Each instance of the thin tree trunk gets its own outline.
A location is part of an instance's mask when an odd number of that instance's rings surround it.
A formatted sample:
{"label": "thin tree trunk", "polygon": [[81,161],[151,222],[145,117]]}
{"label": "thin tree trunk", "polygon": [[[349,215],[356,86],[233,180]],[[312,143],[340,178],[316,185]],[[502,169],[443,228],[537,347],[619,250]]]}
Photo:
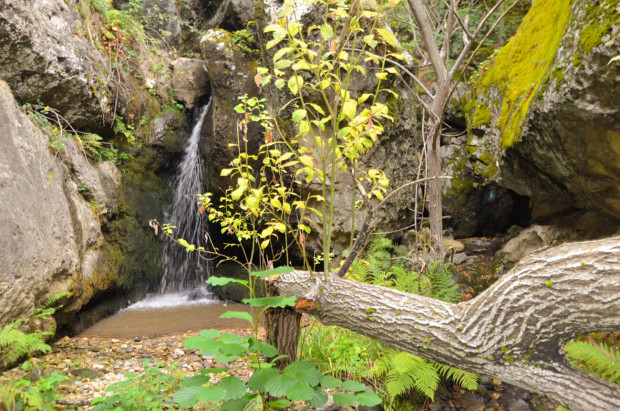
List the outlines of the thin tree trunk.
{"label": "thin tree trunk", "polygon": [[[291,363],[296,361],[298,344],[300,332],[300,326],[301,314],[289,307],[284,308],[271,308],[266,310],[265,317],[268,342],[273,345],[278,349],[278,355],[286,355],[287,357],[277,360],[276,364],[277,368],[281,370]],[[266,282],[266,294],[269,296],[275,296],[279,295],[277,289],[272,282]]]}
{"label": "thin tree trunk", "polygon": [[281,295],[302,297],[312,309],[305,309],[327,325],[339,325],[397,348],[430,360],[448,364],[466,370],[493,376],[507,382],[547,396],[574,410],[603,410],[620,409],[620,387],[590,375],[570,366],[563,353],[564,342],[580,333],[603,331],[618,331],[620,327],[620,236],[608,239],[581,243],[567,244],[534,252],[487,290],[471,301],[453,304],[381,287],[346,280],[333,276],[326,282],[303,271],[295,271],[272,280]]}

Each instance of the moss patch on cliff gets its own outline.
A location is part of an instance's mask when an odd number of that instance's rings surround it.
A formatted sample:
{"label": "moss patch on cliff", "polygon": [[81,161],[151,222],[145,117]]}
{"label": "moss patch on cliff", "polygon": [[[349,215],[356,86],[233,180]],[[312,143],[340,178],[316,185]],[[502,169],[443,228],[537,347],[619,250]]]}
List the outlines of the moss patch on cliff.
{"label": "moss patch on cliff", "polygon": [[620,2],[620,0],[598,0],[591,3],[586,6],[583,11],[586,19],[586,25],[580,30],[580,49],[585,53],[590,53],[594,47],[600,44],[603,36],[612,32],[612,25],[620,23],[620,15],[616,12],[616,8]]}
{"label": "moss patch on cliff", "polygon": [[[526,16],[514,37],[498,54],[489,68],[479,81],[477,88],[477,94],[487,93],[493,88],[504,96],[495,127],[501,131],[501,142],[503,146],[510,147],[520,139],[522,128],[531,102],[549,75],[548,70],[553,61],[561,40],[565,33],[573,0],[547,0],[545,1],[536,1]],[[486,113],[476,114],[474,111],[473,118],[483,121],[487,119]]]}

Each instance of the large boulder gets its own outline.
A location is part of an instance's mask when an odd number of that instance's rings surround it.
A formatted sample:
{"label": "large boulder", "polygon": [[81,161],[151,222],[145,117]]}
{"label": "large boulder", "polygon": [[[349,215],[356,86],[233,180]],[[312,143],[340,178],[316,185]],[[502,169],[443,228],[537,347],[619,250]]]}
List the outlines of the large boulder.
{"label": "large boulder", "polygon": [[476,96],[470,116],[472,128],[468,149],[482,166],[482,172],[502,185],[532,199],[542,214],[552,206],[555,210],[575,208],[598,211],[620,219],[620,66],[620,62],[609,62],[615,56],[620,55],[620,3],[613,0],[592,1],[584,0],[535,1],[514,37],[497,55],[484,71],[476,86]]}
{"label": "large boulder", "polygon": [[58,110],[68,122],[78,129],[84,128],[98,132],[107,129],[114,119],[114,105],[120,91],[115,79],[108,71],[111,63],[98,36],[89,34],[88,28],[94,23],[83,19],[76,2],[60,0],[5,0],[0,3],[0,77],[6,81],[20,104],[40,102]]}
{"label": "large boulder", "polygon": [[69,302],[72,310],[78,310],[97,293],[119,283],[118,273],[108,269],[112,262],[104,260],[106,246],[101,227],[107,215],[115,213],[119,206],[120,172],[110,163],[100,163],[96,166],[90,165],[72,139],[67,139],[63,150],[56,153],[51,152],[47,136],[33,124],[27,116],[20,111],[7,84],[0,80],[0,202],[2,206],[0,214],[0,325],[19,317],[27,316],[53,292],[64,290],[73,293]]}

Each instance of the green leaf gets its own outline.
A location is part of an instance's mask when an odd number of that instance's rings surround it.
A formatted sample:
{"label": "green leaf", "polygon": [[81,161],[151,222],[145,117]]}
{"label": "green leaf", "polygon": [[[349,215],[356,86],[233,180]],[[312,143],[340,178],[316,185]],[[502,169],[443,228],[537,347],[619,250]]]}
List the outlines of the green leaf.
{"label": "green leaf", "polygon": [[288,84],[288,86],[291,92],[296,95],[301,87],[304,83],[303,77],[299,76],[293,76],[289,79]]}
{"label": "green leaf", "polygon": [[218,385],[219,386],[204,387],[200,391],[196,393],[196,397],[199,401],[203,402],[216,401],[223,401],[226,397],[226,390]]}
{"label": "green leaf", "polygon": [[184,388],[176,392],[173,397],[173,400],[182,407],[187,408],[193,407],[198,401],[196,397],[197,393],[203,389],[199,387],[190,387]]}
{"label": "green leaf", "polygon": [[312,386],[316,386],[320,381],[323,376],[323,374],[317,369],[308,361],[296,361],[284,368],[283,372],[292,376],[300,382],[305,383]]}
{"label": "green leaf", "polygon": [[380,29],[377,29],[378,34],[390,45],[395,48],[399,47],[398,46],[398,43],[395,36],[394,35],[391,31],[383,28],[378,28]]}
{"label": "green leaf", "polygon": [[219,318],[226,319],[238,319],[245,320],[251,323],[252,324],[254,323],[253,318],[250,313],[239,311],[228,311],[219,316],[221,317]]}
{"label": "green leaf", "polygon": [[255,307],[277,308],[294,307],[296,300],[296,296],[286,297],[276,296],[278,297],[266,297],[258,298],[244,299],[241,301]]}
{"label": "green leaf", "polygon": [[286,83],[285,80],[281,79],[279,79],[275,81],[275,85],[280,91],[283,88]]}
{"label": "green leaf", "polygon": [[248,382],[248,386],[251,390],[259,392],[263,392],[267,391],[266,386],[269,381],[280,376],[280,372],[274,368],[264,368],[255,372],[249,380]]}
{"label": "green leaf", "polygon": [[331,39],[333,36],[333,29],[330,25],[326,24],[323,24],[320,29],[321,35],[324,40]]}
{"label": "green leaf", "polygon": [[365,390],[366,388],[365,384],[352,380],[348,380],[343,382],[342,389],[348,391],[360,392]]}
{"label": "green leaf", "polygon": [[221,380],[217,386],[223,388],[226,392],[226,399],[233,400],[242,398],[247,392],[247,388],[245,384],[239,377],[233,376],[227,376]]}
{"label": "green leaf", "polygon": [[235,355],[220,353],[214,357],[214,361],[217,362],[226,364],[237,360],[240,358],[240,355]]}
{"label": "green leaf", "polygon": [[352,406],[356,401],[356,397],[354,394],[344,393],[337,393],[333,395],[333,399],[334,401],[342,406]]}
{"label": "green leaf", "polygon": [[256,397],[256,395],[248,393],[239,399],[231,400],[225,402],[220,406],[220,411],[241,411],[245,410],[247,405],[250,401]]}
{"label": "green leaf", "polygon": [[293,112],[292,117],[293,121],[297,123],[298,122],[305,118],[307,114],[306,115],[306,110],[302,109],[298,109]]}
{"label": "green leaf", "polygon": [[181,386],[186,387],[200,387],[210,381],[210,375],[197,375],[193,376],[184,378],[181,382]]}
{"label": "green leaf", "polygon": [[211,276],[206,281],[206,283],[215,286],[220,286],[228,284],[232,282],[238,283],[243,285],[248,286],[248,281],[244,280],[240,280],[232,278],[227,277],[223,277]]}
{"label": "green leaf", "polygon": [[372,392],[365,391],[357,394],[355,398],[358,404],[364,406],[370,407],[378,405],[382,402],[381,398],[376,394]]}
{"label": "green leaf", "polygon": [[249,338],[249,351],[258,351],[266,357],[272,357],[278,354],[277,348],[270,344],[257,340],[253,338]]}
{"label": "green leaf", "polygon": [[295,401],[308,401],[314,397],[314,389],[306,384],[298,383],[286,389],[286,395],[290,400]]}
{"label": "green leaf", "polygon": [[239,344],[243,341],[241,339],[238,335],[234,334],[221,334],[220,337],[220,341],[226,344]]}
{"label": "green leaf", "polygon": [[374,39],[374,35],[370,34],[363,37],[364,42],[369,46],[374,49],[378,44],[378,42]]}
{"label": "green leaf", "polygon": [[284,274],[292,272],[294,269],[293,267],[285,266],[281,267],[279,267],[272,269],[267,270],[263,271],[253,272],[250,274],[255,277],[264,277],[262,278],[270,277],[274,275]]}
{"label": "green leaf", "polygon": [[314,408],[318,408],[317,409],[322,407],[326,404],[328,400],[328,396],[324,391],[320,389],[316,389],[313,398],[309,401],[309,405]]}
{"label": "green leaf", "polygon": [[335,388],[339,388],[342,387],[342,381],[330,375],[325,375],[320,379],[320,383],[323,388],[331,389]]}
{"label": "green leaf", "polygon": [[343,114],[350,119],[351,119],[356,116],[355,115],[357,110],[357,102],[354,100],[348,100],[344,102],[342,109]]}
{"label": "green leaf", "polygon": [[220,331],[215,329],[209,329],[207,330],[201,330],[199,333],[200,336],[205,338],[209,338],[213,339],[219,336],[220,335]]}
{"label": "green leaf", "polygon": [[224,344],[213,339],[196,336],[185,338],[183,345],[187,348],[200,350],[201,354],[208,356],[213,356],[219,354],[219,348]]}
{"label": "green leaf", "polygon": [[267,381],[265,385],[266,390],[274,397],[280,397],[285,395],[287,389],[296,384],[296,381],[292,376],[282,374],[278,376]]}
{"label": "green leaf", "polygon": [[271,408],[284,408],[288,407],[292,404],[291,401],[284,399],[280,399],[275,401],[273,401],[266,404]]}

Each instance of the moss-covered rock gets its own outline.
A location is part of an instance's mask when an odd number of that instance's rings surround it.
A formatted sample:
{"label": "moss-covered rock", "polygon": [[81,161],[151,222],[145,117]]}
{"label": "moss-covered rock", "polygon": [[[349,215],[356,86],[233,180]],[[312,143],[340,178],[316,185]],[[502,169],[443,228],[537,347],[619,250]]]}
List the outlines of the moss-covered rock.
{"label": "moss-covered rock", "polygon": [[[474,106],[470,112],[470,131],[469,152],[484,165],[478,172],[493,178],[505,186],[538,202],[562,203],[570,207],[598,210],[618,218],[620,214],[620,86],[618,80],[620,64],[608,64],[612,57],[620,54],[620,2],[616,0],[552,0],[535,2],[515,36],[495,57],[476,84]],[[492,116],[489,122],[487,108]]]}

